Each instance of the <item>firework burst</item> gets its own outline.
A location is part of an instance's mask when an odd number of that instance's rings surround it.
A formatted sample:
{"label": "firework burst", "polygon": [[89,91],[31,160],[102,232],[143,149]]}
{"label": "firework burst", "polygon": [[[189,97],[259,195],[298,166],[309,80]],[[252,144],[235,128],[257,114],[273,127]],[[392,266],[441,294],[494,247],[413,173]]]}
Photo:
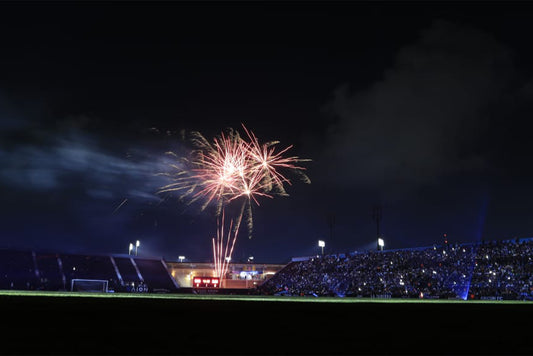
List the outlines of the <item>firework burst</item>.
{"label": "firework burst", "polygon": [[[246,136],[242,137],[237,130],[229,129],[210,141],[197,131],[192,132],[191,140],[193,148],[188,157],[179,157],[171,152],[167,152],[179,160],[170,166],[175,172],[164,174],[173,179],[171,183],[160,188],[158,193],[175,193],[189,204],[202,200],[201,211],[211,205],[215,205],[218,220],[217,237],[212,239],[216,274],[223,277],[227,268],[226,262],[231,256],[242,218],[246,217],[249,239],[253,228],[252,202],[259,206],[259,197],[272,198],[276,195],[287,196],[284,184],[292,185],[291,180],[282,174],[282,170],[294,172],[304,183],[311,183],[300,163],[311,160],[292,156],[286,157],[285,154],[291,149],[292,145],[280,150],[276,150],[277,140],[261,144],[255,134],[242,125]],[[228,232],[224,232],[225,207],[234,201],[242,200],[240,211],[236,218],[231,220]]]}

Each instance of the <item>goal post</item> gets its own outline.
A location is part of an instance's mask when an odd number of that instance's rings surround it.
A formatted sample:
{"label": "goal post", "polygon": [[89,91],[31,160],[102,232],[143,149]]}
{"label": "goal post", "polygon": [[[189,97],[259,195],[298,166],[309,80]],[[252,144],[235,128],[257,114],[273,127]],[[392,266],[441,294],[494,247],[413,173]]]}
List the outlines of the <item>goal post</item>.
{"label": "goal post", "polygon": [[90,279],[72,279],[71,284],[71,291],[80,292],[99,292],[108,293],[108,280]]}

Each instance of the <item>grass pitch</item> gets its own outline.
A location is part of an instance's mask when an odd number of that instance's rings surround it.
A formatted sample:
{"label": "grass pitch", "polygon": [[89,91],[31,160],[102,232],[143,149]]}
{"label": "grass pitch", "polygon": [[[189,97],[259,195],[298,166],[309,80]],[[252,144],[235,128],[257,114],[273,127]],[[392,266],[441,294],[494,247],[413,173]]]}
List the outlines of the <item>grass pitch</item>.
{"label": "grass pitch", "polygon": [[533,307],[533,301],[503,300],[472,300],[450,299],[393,299],[373,298],[331,297],[291,296],[235,295],[213,294],[184,294],[176,293],[164,294],[142,293],[110,293],[88,292],[52,291],[32,291],[0,290],[0,299],[2,296],[41,297],[80,298],[100,298],[135,299],[194,300],[225,301],[276,302],[315,303],[376,303],[425,304],[485,304],[502,305],[506,304],[517,305],[529,305]]}
{"label": "grass pitch", "polygon": [[0,355],[276,355],[513,355],[533,355],[533,345],[530,334],[533,317],[533,302],[476,300],[378,299],[199,294],[160,294],[0,291],[0,312],[4,317],[0,327]]}

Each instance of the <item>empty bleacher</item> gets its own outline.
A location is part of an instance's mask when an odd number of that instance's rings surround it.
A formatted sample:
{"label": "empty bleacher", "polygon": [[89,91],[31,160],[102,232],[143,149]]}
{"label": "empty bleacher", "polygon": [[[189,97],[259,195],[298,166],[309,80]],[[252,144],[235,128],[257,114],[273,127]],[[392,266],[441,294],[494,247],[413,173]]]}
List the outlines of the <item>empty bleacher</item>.
{"label": "empty bleacher", "polygon": [[31,251],[21,251],[17,250],[1,249],[0,252],[0,289],[23,289],[27,290],[36,289],[38,282],[33,257]]}
{"label": "empty bleacher", "polygon": [[58,291],[71,290],[71,283],[73,279],[89,279],[108,280],[108,290],[120,292],[137,291],[129,287],[144,285],[145,291],[166,292],[174,292],[179,288],[169,273],[164,261],[160,259],[135,258],[131,256],[93,255],[47,252],[37,252],[29,250],[0,249],[0,290],[37,290]]}
{"label": "empty bleacher", "polygon": [[87,255],[77,254],[60,254],[64,276],[65,274],[67,288],[70,288],[72,279],[92,279],[107,280],[109,284],[109,288],[113,289],[120,285],[120,282],[111,260],[110,256]]}
{"label": "empty bleacher", "polygon": [[136,268],[132,261],[132,257],[114,257],[115,263],[119,271],[123,281],[127,285],[132,283],[138,284],[143,280],[139,276],[137,272]]}
{"label": "empty bleacher", "polygon": [[175,291],[177,287],[173,279],[169,274],[167,267],[164,265],[162,260],[144,259],[134,259],[135,263],[144,281],[149,288],[149,290],[155,292],[160,291],[164,291],[168,292]]}
{"label": "empty bleacher", "polygon": [[61,267],[61,262],[59,258],[59,254],[55,253],[36,253],[35,256],[36,265],[39,273],[39,285],[38,289],[55,291],[64,290],[66,289],[66,286],[63,273]]}

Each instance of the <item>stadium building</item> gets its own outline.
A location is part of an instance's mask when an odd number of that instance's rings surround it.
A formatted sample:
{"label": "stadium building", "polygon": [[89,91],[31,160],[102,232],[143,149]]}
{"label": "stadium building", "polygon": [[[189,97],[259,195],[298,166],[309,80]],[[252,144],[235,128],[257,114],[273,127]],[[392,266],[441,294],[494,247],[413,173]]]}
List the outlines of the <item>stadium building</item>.
{"label": "stadium building", "polygon": [[[198,281],[195,284],[195,278],[213,278],[219,288],[240,289],[254,288],[260,285],[284,267],[286,266],[282,264],[239,263],[230,263],[229,270],[224,279],[217,281],[213,263],[196,263],[174,262],[165,262],[171,275],[182,288],[195,288],[203,286],[207,287],[203,281]],[[211,281],[209,287],[216,287]]]}
{"label": "stadium building", "polygon": [[[76,291],[81,290],[115,292],[152,292],[157,293],[192,292],[196,289],[251,289],[258,286],[285,266],[280,264],[230,263],[228,272],[224,279],[215,278],[213,263],[172,262],[159,258],[152,258],[120,254],[110,255],[60,253],[56,252],[38,252],[30,250],[0,249],[0,289],[10,290]],[[194,283],[196,277],[202,279],[199,283]]]}

